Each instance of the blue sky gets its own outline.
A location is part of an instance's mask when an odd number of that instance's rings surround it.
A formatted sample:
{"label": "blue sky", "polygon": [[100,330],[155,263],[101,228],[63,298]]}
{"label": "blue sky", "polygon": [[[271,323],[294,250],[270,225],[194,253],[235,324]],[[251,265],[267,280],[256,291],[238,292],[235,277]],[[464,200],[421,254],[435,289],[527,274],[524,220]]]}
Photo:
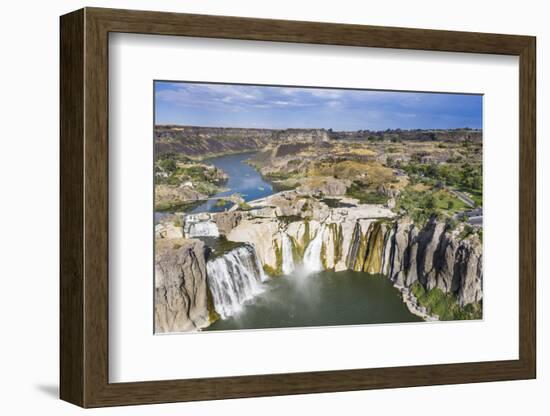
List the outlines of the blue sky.
{"label": "blue sky", "polygon": [[248,85],[212,84],[155,81],[155,96],[156,124],[174,124],[217,127],[282,128],[331,128],[335,130],[357,130],[362,129],[377,130],[401,128],[410,129],[458,128],[463,127],[482,128],[482,95],[418,93],[383,91],[260,86]]}

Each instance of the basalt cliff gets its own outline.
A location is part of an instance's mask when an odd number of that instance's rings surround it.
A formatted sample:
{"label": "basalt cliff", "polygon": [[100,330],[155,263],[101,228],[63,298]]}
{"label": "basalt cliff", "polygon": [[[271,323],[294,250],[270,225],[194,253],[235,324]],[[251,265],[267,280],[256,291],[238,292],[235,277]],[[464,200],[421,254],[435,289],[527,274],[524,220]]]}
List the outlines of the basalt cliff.
{"label": "basalt cliff", "polygon": [[[247,211],[233,210],[220,213],[207,213],[183,216],[180,224],[171,222],[157,225],[156,290],[156,316],[158,332],[173,332],[204,328],[219,317],[230,316],[240,309],[245,302],[261,291],[262,281],[283,274],[288,274],[298,267],[303,267],[305,271],[333,270],[337,271],[352,270],[387,276],[401,292],[410,311],[426,318],[437,319],[418,303],[411,290],[415,284],[427,292],[437,289],[446,294],[451,294],[460,307],[482,301],[482,247],[477,234],[464,236],[460,227],[452,229],[447,223],[433,219],[420,226],[414,223],[407,217],[399,217],[384,205],[362,204],[350,198],[335,198],[332,203],[293,191],[285,191],[252,203]],[[222,239],[228,243],[226,247],[207,248],[201,239]]]}
{"label": "basalt cliff", "polygon": [[208,307],[209,292],[206,279],[206,247],[202,241],[194,239],[183,240],[177,230],[172,229],[156,240],[155,275],[155,333],[196,330],[208,326],[210,319]]}
{"label": "basalt cliff", "polygon": [[226,154],[233,153],[257,151],[262,149],[269,145],[274,145],[300,143],[313,143],[321,145],[330,142],[353,140],[363,141],[372,140],[400,140],[417,142],[422,141],[430,141],[457,142],[470,141],[481,142],[481,131],[469,129],[421,130],[403,130],[399,129],[378,131],[365,130],[351,131],[335,131],[331,129],[314,129],[300,128],[278,129],[244,128],[210,127],[171,125],[157,125],[154,132],[155,136],[155,151],[157,155],[172,152],[184,154],[192,158],[209,156],[222,153]]}

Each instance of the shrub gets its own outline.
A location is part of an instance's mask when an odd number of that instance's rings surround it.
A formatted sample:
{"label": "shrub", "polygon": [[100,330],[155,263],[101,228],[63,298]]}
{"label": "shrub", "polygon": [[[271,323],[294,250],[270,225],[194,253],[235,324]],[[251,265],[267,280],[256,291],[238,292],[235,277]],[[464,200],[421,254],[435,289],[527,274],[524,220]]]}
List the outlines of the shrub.
{"label": "shrub", "polygon": [[246,202],[243,202],[239,203],[239,209],[243,211],[249,211],[253,209],[253,207]]}
{"label": "shrub", "polygon": [[158,161],[158,166],[164,171],[170,174],[174,173],[176,171],[177,167],[175,160],[171,159],[162,159]]}
{"label": "shrub", "polygon": [[446,231],[450,231],[454,230],[458,226],[458,222],[457,220],[452,218],[448,218],[446,221],[446,225],[445,227]]}
{"label": "shrub", "polygon": [[346,191],[346,195],[353,198],[358,199],[361,204],[385,204],[387,201],[387,197],[380,193],[370,190],[366,187],[364,187],[359,184],[355,182],[348,187]]}
{"label": "shrub", "polygon": [[230,201],[229,201],[225,199],[221,198],[216,201],[215,206],[216,207],[220,208],[225,207],[225,206],[230,204]]}
{"label": "shrub", "polygon": [[417,281],[410,287],[413,294],[417,299],[420,305],[424,306],[430,314],[438,315],[440,320],[460,320],[481,319],[482,315],[482,310],[481,303],[469,304],[463,307],[458,304],[455,296],[449,293],[444,293],[441,289],[437,288],[428,291]]}
{"label": "shrub", "polygon": [[412,292],[414,296],[418,299],[424,296],[426,291],[425,291],[424,287],[419,283],[421,282],[415,281],[411,287]]}
{"label": "shrub", "polygon": [[467,224],[466,224],[461,232],[459,237],[460,239],[464,239],[468,237],[474,233],[474,229],[471,225]]}

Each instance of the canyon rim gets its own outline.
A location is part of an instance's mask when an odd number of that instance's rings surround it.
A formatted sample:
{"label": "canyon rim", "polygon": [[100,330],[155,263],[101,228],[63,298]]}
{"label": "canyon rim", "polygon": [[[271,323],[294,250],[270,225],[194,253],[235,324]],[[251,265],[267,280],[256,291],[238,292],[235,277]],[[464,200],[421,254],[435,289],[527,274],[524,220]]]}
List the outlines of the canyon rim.
{"label": "canyon rim", "polygon": [[483,172],[482,95],[454,94],[156,81],[154,138],[155,214],[154,333],[162,333],[418,322],[444,320],[475,320],[483,318]]}

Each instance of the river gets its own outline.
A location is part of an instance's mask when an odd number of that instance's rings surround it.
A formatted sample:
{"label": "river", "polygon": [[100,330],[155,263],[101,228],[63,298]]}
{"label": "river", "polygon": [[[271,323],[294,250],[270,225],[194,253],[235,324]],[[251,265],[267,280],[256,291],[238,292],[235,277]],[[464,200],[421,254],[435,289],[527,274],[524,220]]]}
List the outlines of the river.
{"label": "river", "polygon": [[[271,184],[263,179],[256,169],[246,163],[246,160],[255,153],[242,153],[207,159],[204,162],[212,165],[225,171],[229,177],[227,182],[224,186],[228,190],[211,196],[211,198],[219,198],[227,197],[235,193],[239,193],[246,202],[269,196],[273,193],[273,188]],[[192,213],[207,212],[218,212],[230,207],[222,207],[216,206],[217,199],[211,199],[193,208]]]}
{"label": "river", "polygon": [[[262,292],[244,304],[242,310],[237,314],[217,321],[205,330],[226,330],[346,325],[406,322],[417,322],[422,320],[411,313],[403,302],[399,292],[386,277],[359,272],[345,271],[336,273],[332,271],[308,272],[298,264],[296,269],[287,275],[269,279],[262,284]],[[254,153],[247,153],[219,157],[206,160],[206,162],[224,170],[229,176],[226,186],[227,190],[213,196],[223,197],[239,192],[246,202],[268,196],[274,192],[272,186],[262,178],[258,171],[245,162]],[[225,209],[216,206],[216,200],[210,200],[196,207],[193,212],[213,212]]]}
{"label": "river", "polygon": [[205,330],[225,330],[327,326],[414,322],[422,321],[422,319],[410,313],[403,301],[398,290],[394,288],[390,280],[383,276],[349,271],[338,272],[324,271],[303,276],[297,271],[290,275],[269,279],[264,285],[265,290],[246,304],[239,314],[217,321]]}

